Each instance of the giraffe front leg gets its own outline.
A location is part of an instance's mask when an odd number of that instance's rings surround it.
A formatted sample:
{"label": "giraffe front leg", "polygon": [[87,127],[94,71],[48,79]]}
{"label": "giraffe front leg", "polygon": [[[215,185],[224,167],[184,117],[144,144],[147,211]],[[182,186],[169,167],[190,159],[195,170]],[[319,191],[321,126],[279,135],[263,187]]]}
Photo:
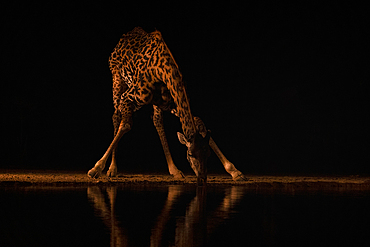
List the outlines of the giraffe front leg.
{"label": "giraffe front leg", "polygon": [[[225,169],[232,177],[234,181],[246,181],[248,180],[239,170],[235,168],[234,164],[229,161],[224,155],[211,137],[209,143],[209,144],[212,149],[216,154],[222,163]],[[198,130],[203,137],[207,135],[207,130],[202,120],[198,117],[194,117],[194,121]]]}
{"label": "giraffe front leg", "polygon": [[161,142],[165,155],[168,166],[169,172],[172,176],[177,179],[181,179],[185,178],[184,174],[176,167],[173,161],[169,148],[168,144],[163,125],[163,115],[162,110],[158,107],[154,105],[153,106],[154,110],[153,117],[153,122],[160,138]]}
{"label": "giraffe front leg", "polygon": [[222,163],[225,169],[232,177],[234,181],[248,181],[248,179],[244,176],[242,172],[241,172],[237,169],[236,168],[233,163],[232,163],[225,157],[216,144],[212,138],[210,138],[210,143],[209,141],[210,146],[212,149],[216,154]]}
{"label": "giraffe front leg", "polygon": [[106,160],[102,159],[98,161],[93,168],[88,171],[88,176],[92,178],[93,178],[97,179],[96,178],[100,177],[100,176],[102,172],[105,167]]}

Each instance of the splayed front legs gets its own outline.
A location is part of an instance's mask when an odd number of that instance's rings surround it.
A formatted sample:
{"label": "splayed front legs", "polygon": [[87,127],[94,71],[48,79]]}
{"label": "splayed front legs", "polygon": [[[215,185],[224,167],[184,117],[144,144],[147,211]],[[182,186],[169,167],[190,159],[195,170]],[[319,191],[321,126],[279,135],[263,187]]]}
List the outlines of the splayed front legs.
{"label": "splayed front legs", "polygon": [[[107,173],[107,177],[113,177],[117,175],[117,168],[115,156],[118,143],[122,136],[130,130],[132,125],[132,121],[121,121],[117,133],[109,147],[103,156],[88,173],[88,177],[89,176],[93,178],[98,178],[101,174],[104,168],[105,168],[106,162],[110,154],[112,154],[112,162]],[[176,167],[173,161],[168,145],[163,126],[163,118],[162,111],[158,107],[154,107],[153,121],[159,135],[166,158],[168,166],[169,172],[172,175],[177,179],[181,179],[185,177],[183,173]],[[224,155],[220,150],[212,138],[209,139],[209,144],[212,149],[216,154],[222,163],[226,171],[232,176],[233,180],[238,181],[243,181],[248,180]],[[201,134],[205,134],[207,133],[202,131],[206,129],[204,125],[199,118],[195,118],[195,122],[196,122]]]}

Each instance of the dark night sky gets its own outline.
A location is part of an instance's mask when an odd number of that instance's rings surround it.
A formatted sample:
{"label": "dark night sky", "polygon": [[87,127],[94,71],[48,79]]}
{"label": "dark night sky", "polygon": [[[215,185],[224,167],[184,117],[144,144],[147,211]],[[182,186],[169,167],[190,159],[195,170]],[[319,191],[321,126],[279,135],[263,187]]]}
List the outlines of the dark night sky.
{"label": "dark night sky", "polygon": [[[112,139],[112,123],[111,77],[108,65],[108,57],[122,34],[139,25],[149,32],[159,29],[179,65],[188,87],[193,114],[201,117],[212,132],[213,137],[227,157],[246,174],[311,173],[334,174],[369,174],[368,129],[369,109],[366,105],[370,93],[364,89],[369,80],[367,48],[369,42],[366,10],[361,6],[341,4],[332,5],[308,4],[289,5],[251,4],[233,5],[229,3],[206,5],[177,4],[173,6],[113,4],[92,2],[87,5],[77,3],[63,4],[39,2],[23,4],[14,2],[1,7],[2,57],[5,68],[1,74],[2,84],[2,156],[1,168],[31,168],[89,170],[102,155]],[[118,161],[120,171],[137,172],[167,172],[164,155],[150,117],[151,107],[145,107],[134,117],[134,128],[120,141]],[[192,173],[186,159],[185,148],[178,143],[175,132],[182,130],[179,122],[173,115],[165,115],[165,125],[175,163],[186,173]],[[209,172],[222,172],[220,163],[214,155],[209,160]]]}

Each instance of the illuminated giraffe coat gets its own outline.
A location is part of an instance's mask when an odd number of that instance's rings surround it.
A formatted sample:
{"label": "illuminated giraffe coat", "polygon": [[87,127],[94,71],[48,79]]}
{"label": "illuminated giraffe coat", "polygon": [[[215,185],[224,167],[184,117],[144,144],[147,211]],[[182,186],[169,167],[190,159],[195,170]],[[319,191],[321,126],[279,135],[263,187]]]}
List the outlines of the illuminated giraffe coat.
{"label": "illuminated giraffe coat", "polygon": [[115,111],[112,118],[114,127],[114,139],[104,155],[88,173],[89,177],[99,177],[111,152],[112,154],[112,162],[107,174],[111,177],[117,175],[117,168],[115,154],[118,142],[123,135],[132,128],[132,114],[143,106],[152,103],[154,110],[153,121],[161,140],[168,164],[170,174],[177,178],[184,178],[183,173],[177,169],[173,162],[163,127],[162,111],[170,111],[179,117],[182,126],[183,134],[178,133],[179,141],[188,147],[187,156],[190,164],[197,176],[199,182],[206,182],[206,162],[209,155],[209,146],[214,150],[225,167],[235,180],[245,179],[242,173],[236,169],[232,163],[227,160],[210,137],[202,121],[198,118],[194,118],[191,112],[190,107],[181,73],[170,51],[164,41],[160,32],[156,31],[148,33],[141,28],[137,27],[122,37],[109,58],[109,65],[113,79],[113,103]]}

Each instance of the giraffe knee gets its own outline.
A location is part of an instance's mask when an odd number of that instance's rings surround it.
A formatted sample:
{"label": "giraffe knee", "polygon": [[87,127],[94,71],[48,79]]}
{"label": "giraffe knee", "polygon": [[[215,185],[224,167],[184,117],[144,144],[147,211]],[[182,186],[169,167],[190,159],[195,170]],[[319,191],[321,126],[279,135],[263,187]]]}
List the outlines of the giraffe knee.
{"label": "giraffe knee", "polygon": [[152,118],[154,125],[156,128],[162,126],[163,124],[163,114],[161,110],[160,108],[159,110],[159,108],[155,106],[154,108],[154,112],[153,113]]}
{"label": "giraffe knee", "polygon": [[132,127],[132,122],[128,122],[122,121],[119,126],[119,130],[121,130],[130,131]]}

